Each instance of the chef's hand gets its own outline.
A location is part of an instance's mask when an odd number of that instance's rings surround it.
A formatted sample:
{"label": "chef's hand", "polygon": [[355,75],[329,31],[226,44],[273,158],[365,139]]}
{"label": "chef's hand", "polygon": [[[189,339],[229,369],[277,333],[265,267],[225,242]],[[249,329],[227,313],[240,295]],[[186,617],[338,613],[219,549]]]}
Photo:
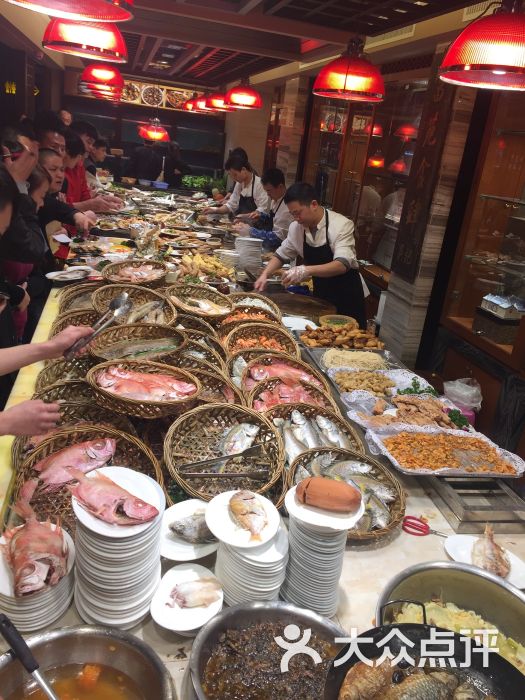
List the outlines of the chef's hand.
{"label": "chef's hand", "polygon": [[234,225],[234,232],[233,230],[234,235],[247,236],[251,235],[250,234],[250,227],[248,224],[240,222],[236,222]]}
{"label": "chef's hand", "polygon": [[29,400],[16,405],[3,411],[0,415],[0,435],[28,436],[38,434],[43,434],[55,427],[60,418],[59,403],[46,403],[40,400]]}
{"label": "chef's hand", "polygon": [[300,265],[290,269],[290,270],[283,275],[282,279],[282,283],[284,287],[286,287],[294,285],[299,284],[311,276],[307,269],[305,265]]}
{"label": "chef's hand", "polygon": [[205,207],[202,211],[203,214],[212,214],[217,212],[217,207]]}
{"label": "chef's hand", "polygon": [[[79,339],[89,336],[93,333],[93,329],[87,326],[69,326],[49,340],[42,344],[45,355],[43,359],[52,359],[59,358]],[[88,351],[86,346],[80,350],[78,354],[81,355]]]}
{"label": "chef's hand", "polygon": [[248,214],[246,218],[249,220],[255,220],[259,218],[261,214],[258,210],[256,210]]}
{"label": "chef's hand", "polygon": [[254,285],[254,290],[258,292],[262,292],[265,288],[267,283],[267,276],[266,272],[263,272],[255,282]]}

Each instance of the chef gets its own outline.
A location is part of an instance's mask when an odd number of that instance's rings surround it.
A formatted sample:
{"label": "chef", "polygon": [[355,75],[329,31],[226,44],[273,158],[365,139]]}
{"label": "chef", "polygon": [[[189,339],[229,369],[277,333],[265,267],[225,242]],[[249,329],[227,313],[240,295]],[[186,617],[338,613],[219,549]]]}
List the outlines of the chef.
{"label": "chef", "polygon": [[260,177],[256,175],[248,161],[239,155],[232,155],[225,164],[225,169],[236,183],[233,193],[227,203],[218,207],[209,207],[204,210],[205,214],[232,214],[237,217],[244,216],[256,211],[264,214],[268,213],[270,206],[269,198],[262,184]]}
{"label": "chef", "polygon": [[276,251],[264,271],[256,281],[255,286],[256,291],[263,291],[269,278],[287,262],[295,259],[301,262],[283,275],[282,282],[285,287],[298,284],[309,278],[313,278],[313,287],[314,295],[336,306],[337,312],[355,318],[362,328],[366,328],[366,318],[363,287],[355,254],[354,223],[340,214],[326,209],[317,202],[314,188],[308,183],[301,182],[293,185],[288,189],[284,197],[284,202],[295,221],[290,225],[287,237]]}

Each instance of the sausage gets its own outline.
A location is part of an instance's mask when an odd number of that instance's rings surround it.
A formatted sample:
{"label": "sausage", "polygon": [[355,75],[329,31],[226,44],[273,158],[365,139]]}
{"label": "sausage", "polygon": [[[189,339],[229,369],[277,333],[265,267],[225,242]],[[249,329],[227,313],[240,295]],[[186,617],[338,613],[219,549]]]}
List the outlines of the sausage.
{"label": "sausage", "polygon": [[299,503],[334,512],[338,512],[351,514],[356,512],[359,508],[361,503],[361,492],[344,481],[338,481],[324,477],[309,477],[298,484],[296,491],[296,497]]}

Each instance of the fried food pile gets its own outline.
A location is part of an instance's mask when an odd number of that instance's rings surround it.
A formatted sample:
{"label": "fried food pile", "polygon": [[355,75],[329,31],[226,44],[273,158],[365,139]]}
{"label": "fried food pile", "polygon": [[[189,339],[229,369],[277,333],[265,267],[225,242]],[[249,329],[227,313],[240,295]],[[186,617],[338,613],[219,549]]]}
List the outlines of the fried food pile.
{"label": "fried food pile", "polygon": [[356,322],[334,327],[330,327],[326,326],[315,329],[307,326],[305,331],[300,337],[304,344],[310,347],[339,347],[347,349],[362,349],[366,348],[375,349],[384,349],[384,344],[378,338],[366,331],[359,329]]}

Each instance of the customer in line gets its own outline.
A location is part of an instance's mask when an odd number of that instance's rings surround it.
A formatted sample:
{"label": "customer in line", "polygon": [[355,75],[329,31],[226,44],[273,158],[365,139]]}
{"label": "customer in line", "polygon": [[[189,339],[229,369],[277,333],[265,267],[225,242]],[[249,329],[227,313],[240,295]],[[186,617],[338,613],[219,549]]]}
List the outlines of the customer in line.
{"label": "customer in line", "polygon": [[267,214],[270,208],[270,201],[259,176],[255,175],[249,162],[239,155],[229,157],[225,164],[225,168],[230,176],[236,183],[233,193],[227,203],[218,207],[209,207],[203,210],[207,214],[232,214],[237,217],[244,216],[256,211],[260,213]]}

